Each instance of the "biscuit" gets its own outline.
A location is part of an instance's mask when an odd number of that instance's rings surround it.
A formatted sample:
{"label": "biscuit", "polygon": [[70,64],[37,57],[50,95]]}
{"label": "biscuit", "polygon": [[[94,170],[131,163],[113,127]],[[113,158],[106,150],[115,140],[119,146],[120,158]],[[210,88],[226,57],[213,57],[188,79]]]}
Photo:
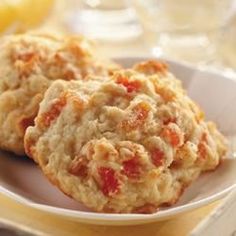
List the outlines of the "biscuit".
{"label": "biscuit", "polygon": [[155,212],[162,206],[174,204],[179,198],[186,187],[199,176],[202,171],[213,170],[217,167],[227,150],[225,139],[216,128],[213,123],[204,121],[204,114],[196,104],[187,96],[180,83],[168,70],[164,63],[151,61],[138,64],[133,69],[119,70],[107,79],[92,78],[85,81],[57,81],[53,83],[46,93],[45,97],[40,105],[39,113],[35,121],[35,126],[27,129],[25,137],[25,147],[27,154],[34,159],[51,182],[60,188],[64,193],[98,212],[129,213],[150,213]]}
{"label": "biscuit", "polygon": [[23,34],[3,37],[0,42],[0,75],[1,73],[0,83],[0,148],[11,151],[17,154],[24,154],[23,139],[26,128],[34,123],[34,119],[37,114],[40,101],[42,100],[44,93],[51,83],[53,81],[57,79],[68,80],[77,80],[85,78],[87,74],[93,73],[99,75],[107,75],[118,66],[110,62],[99,58],[94,51],[94,47],[90,41],[82,37],[63,37],[59,38],[49,35],[37,35]]}

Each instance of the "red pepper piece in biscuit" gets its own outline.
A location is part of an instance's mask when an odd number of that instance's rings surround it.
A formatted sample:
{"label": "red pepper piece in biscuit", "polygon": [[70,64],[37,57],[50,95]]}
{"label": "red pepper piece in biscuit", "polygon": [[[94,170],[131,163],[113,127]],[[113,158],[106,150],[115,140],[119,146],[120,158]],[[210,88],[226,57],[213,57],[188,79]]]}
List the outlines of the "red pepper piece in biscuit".
{"label": "red pepper piece in biscuit", "polygon": [[98,172],[102,181],[102,191],[104,195],[109,196],[113,195],[117,193],[118,193],[119,189],[119,184],[118,180],[115,175],[115,171],[111,168],[107,167],[100,167],[98,170]]}

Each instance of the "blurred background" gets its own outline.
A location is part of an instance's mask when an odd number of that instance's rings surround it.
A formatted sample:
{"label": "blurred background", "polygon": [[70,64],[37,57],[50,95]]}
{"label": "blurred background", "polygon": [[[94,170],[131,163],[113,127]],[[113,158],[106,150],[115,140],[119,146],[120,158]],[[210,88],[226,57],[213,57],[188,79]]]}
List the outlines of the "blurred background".
{"label": "blurred background", "polygon": [[24,32],[28,30],[38,30],[60,34],[68,33],[71,34],[83,34],[96,40],[102,53],[112,57],[129,56],[140,56],[144,55],[174,59],[199,66],[206,66],[222,70],[226,73],[235,73],[236,67],[236,0],[230,0],[121,0],[7,0],[0,0],[0,31],[1,35]]}

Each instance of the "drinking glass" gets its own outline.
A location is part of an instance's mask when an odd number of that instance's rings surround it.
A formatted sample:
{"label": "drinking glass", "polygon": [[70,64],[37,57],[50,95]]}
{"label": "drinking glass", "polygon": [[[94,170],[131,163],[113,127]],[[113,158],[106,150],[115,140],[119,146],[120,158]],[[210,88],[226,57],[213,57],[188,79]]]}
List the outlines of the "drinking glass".
{"label": "drinking glass", "polygon": [[138,37],[142,33],[142,29],[137,19],[136,13],[128,0],[70,0],[71,8],[69,12],[67,20],[70,30],[76,32],[82,33],[90,37],[97,39],[111,41],[117,41],[131,39]]}
{"label": "drinking glass", "polygon": [[175,59],[181,59],[186,61],[203,63],[208,62],[214,59],[220,30],[224,26],[232,1],[233,0],[151,0],[132,0],[144,28],[149,42],[153,48],[153,53],[158,56],[161,55],[168,56]]}
{"label": "drinking glass", "polygon": [[219,49],[219,54],[221,62],[221,63],[223,66],[233,68],[235,71],[236,69],[236,24],[236,12],[230,19],[228,23],[226,28],[223,30],[220,38]]}

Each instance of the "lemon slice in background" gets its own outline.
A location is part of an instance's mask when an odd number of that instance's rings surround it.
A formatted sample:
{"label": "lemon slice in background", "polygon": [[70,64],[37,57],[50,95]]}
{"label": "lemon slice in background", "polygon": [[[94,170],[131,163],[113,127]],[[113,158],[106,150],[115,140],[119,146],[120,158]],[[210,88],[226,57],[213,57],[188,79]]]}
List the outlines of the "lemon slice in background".
{"label": "lemon slice in background", "polygon": [[3,1],[0,1],[0,32],[2,32],[6,31],[8,27],[14,23],[15,19],[16,18],[15,13],[11,6],[10,6],[7,4],[6,4],[5,0],[1,0]]}
{"label": "lemon slice in background", "polygon": [[5,31],[13,25],[17,25],[19,31],[20,30],[25,30],[40,25],[43,21],[48,15],[53,5],[54,0],[40,0],[36,1],[32,0],[1,0],[0,3],[0,32],[4,32]]}
{"label": "lemon slice in background", "polygon": [[10,0],[12,1],[16,1],[20,3],[15,5],[15,6],[18,17],[19,20],[27,27],[33,27],[39,24],[45,19],[49,12],[53,4],[54,0],[40,0],[36,1],[32,0]]}

